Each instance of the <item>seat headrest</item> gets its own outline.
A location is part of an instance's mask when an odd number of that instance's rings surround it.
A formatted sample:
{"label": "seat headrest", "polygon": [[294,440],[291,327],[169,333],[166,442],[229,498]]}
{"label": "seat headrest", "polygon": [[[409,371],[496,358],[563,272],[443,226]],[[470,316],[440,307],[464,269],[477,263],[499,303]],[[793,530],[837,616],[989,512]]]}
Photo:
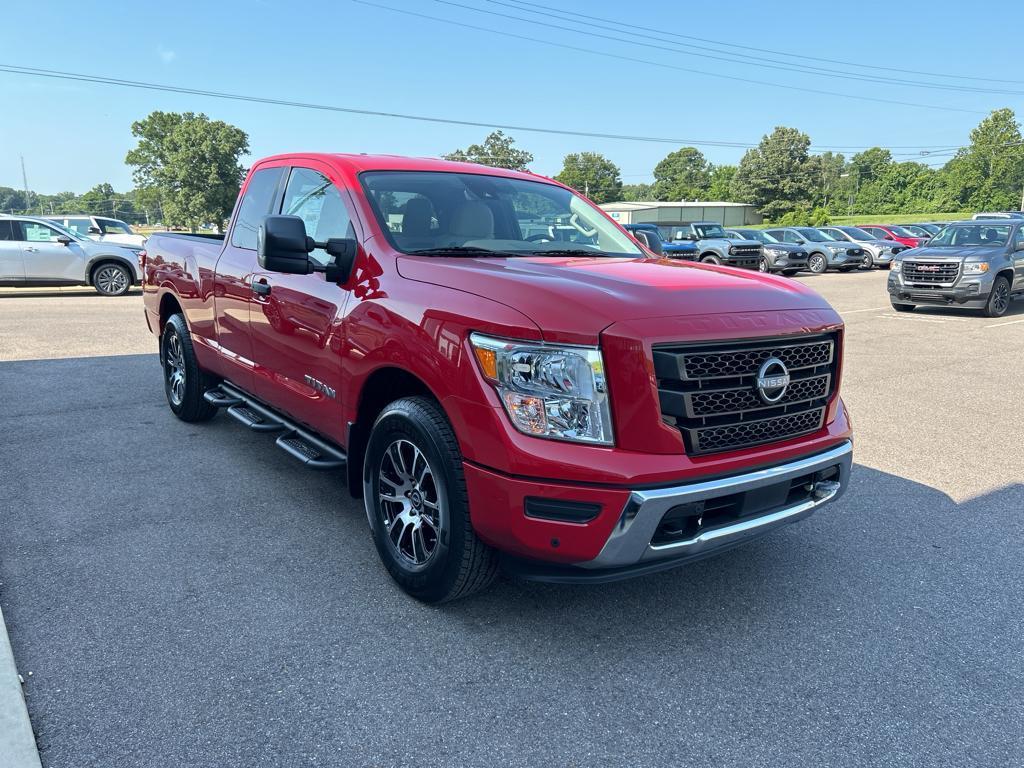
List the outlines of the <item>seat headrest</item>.
{"label": "seat headrest", "polygon": [[471,239],[491,239],[494,235],[494,216],[489,206],[480,201],[466,201],[457,208],[452,217],[450,231],[453,236]]}
{"label": "seat headrest", "polygon": [[426,237],[430,232],[433,210],[430,201],[424,197],[419,196],[411,198],[405,203],[402,222],[402,234],[415,237]]}

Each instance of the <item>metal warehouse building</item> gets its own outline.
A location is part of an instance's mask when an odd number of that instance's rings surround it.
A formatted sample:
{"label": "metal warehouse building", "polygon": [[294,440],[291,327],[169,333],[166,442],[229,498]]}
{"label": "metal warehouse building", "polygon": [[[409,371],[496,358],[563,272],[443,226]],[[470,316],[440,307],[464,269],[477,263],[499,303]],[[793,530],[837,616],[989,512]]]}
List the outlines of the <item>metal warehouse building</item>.
{"label": "metal warehouse building", "polygon": [[763,219],[753,205],[731,202],[653,202],[616,202],[601,204],[601,208],[620,224],[647,223],[670,226],[675,225],[683,225],[698,221],[711,221],[720,223],[727,227],[743,226],[762,223]]}

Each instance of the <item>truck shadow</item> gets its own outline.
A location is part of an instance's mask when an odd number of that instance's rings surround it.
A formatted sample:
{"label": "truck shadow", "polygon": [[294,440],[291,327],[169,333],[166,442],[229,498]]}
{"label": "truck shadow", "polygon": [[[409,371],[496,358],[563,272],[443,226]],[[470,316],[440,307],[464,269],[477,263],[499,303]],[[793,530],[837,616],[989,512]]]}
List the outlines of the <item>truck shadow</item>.
{"label": "truck shadow", "polygon": [[65,297],[86,298],[92,298],[100,300],[108,300],[112,298],[139,297],[143,295],[141,288],[136,287],[117,297],[110,297],[99,294],[95,289],[88,287],[73,288],[65,291],[55,290],[40,291],[40,290],[7,287],[0,289],[0,300],[9,299],[20,299]]}

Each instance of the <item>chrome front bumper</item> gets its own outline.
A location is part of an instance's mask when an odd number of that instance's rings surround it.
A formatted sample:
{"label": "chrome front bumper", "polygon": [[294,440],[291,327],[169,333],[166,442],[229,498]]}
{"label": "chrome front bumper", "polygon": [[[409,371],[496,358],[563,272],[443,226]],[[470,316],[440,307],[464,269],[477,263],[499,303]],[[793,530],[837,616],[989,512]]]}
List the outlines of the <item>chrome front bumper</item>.
{"label": "chrome front bumper", "polygon": [[[706,555],[717,549],[728,547],[781,526],[809,517],[821,506],[839,497],[848,485],[852,461],[852,443],[848,441],[825,452],[784,464],[725,478],[666,488],[633,491],[614,530],[596,558],[576,565],[589,569],[612,569],[665,560],[687,559]],[[768,510],[764,514],[739,519],[732,523],[708,529],[691,538],[655,545],[652,540],[667,512],[677,506],[765,488],[834,467],[838,469],[838,480],[825,481],[808,493],[810,497],[795,504]]]}

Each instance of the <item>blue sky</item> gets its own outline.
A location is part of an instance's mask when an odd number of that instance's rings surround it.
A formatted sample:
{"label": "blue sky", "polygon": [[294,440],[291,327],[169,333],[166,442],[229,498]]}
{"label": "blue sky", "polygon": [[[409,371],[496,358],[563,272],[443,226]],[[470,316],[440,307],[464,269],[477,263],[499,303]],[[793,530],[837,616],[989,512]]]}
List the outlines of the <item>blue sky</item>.
{"label": "blue sky", "polygon": [[[371,0],[380,4],[529,38],[503,37],[342,0],[292,2],[195,2],[112,4],[52,1],[40,5],[21,3],[5,8],[0,62],[284,99],[486,122],[683,139],[755,143],[775,125],[797,126],[821,146],[901,146],[909,159],[923,146],[963,144],[970,130],[989,110],[1007,105],[1024,116],[1024,96],[960,92],[847,80],[710,59],[678,34],[743,45],[750,56],[790,53],[914,70],[1021,82],[945,81],[967,86],[1024,92],[1019,43],[1024,3],[993,1],[977,14],[961,4],[925,2],[791,3],[564,0],[556,13],[580,12],[661,31],[644,35],[648,46],[629,44],[629,36],[592,27],[590,31],[617,39],[585,37],[557,27],[575,24],[484,0],[450,0],[461,5],[533,19],[533,24],[484,14],[436,0]],[[435,155],[481,140],[489,129],[320,112],[75,82],[38,79],[0,72],[0,186],[21,187],[20,155],[24,155],[30,187],[41,192],[78,191],[108,180],[120,191],[131,187],[131,173],[122,160],[134,143],[129,125],[154,110],[203,112],[242,127],[249,135],[253,158],[282,151],[309,150]],[[532,169],[545,174],[557,173],[565,153],[584,150],[601,151],[618,164],[627,183],[648,180],[654,166],[674,145],[519,132],[512,135],[536,157]],[[802,92],[696,74],[685,69],[899,102],[891,104]],[[792,58],[793,62],[874,76],[930,79]],[[737,162],[745,150],[734,147],[701,147],[714,163]],[[655,62],[643,63],[545,45],[541,40]],[[961,112],[907,106],[909,102],[971,111]]]}

